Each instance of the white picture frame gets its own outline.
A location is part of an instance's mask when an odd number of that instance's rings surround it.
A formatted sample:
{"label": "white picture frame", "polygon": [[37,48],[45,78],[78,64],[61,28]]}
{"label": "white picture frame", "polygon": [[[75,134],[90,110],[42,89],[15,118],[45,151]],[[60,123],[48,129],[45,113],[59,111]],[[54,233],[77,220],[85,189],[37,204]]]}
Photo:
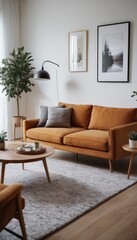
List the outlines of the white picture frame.
{"label": "white picture frame", "polygon": [[88,70],[88,63],[87,65],[88,57],[88,31],[86,30],[81,30],[83,31],[79,31],[71,32],[69,34],[69,71],[72,72],[83,72]]}

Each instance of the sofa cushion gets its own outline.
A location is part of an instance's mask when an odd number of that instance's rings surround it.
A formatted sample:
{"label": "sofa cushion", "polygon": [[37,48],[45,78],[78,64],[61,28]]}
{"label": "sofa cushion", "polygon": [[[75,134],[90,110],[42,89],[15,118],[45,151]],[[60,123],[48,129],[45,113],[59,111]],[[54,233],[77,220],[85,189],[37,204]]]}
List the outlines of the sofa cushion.
{"label": "sofa cushion", "polygon": [[[47,121],[48,117],[48,106],[40,106],[40,116],[39,123],[38,121],[37,127],[44,127]],[[60,108],[65,107],[63,105],[61,106],[54,106],[54,108],[57,108],[62,107]]]}
{"label": "sofa cushion", "polygon": [[68,107],[69,108],[60,108],[48,107],[48,118],[46,123],[46,127],[64,127],[68,128],[71,127],[70,121],[71,117],[72,108]]}
{"label": "sofa cushion", "polygon": [[74,104],[61,102],[60,101],[59,106],[61,105],[65,105],[65,107],[72,107],[71,124],[71,126],[81,127],[84,128],[88,128],[89,123],[92,109],[92,105],[86,105],[78,104]]}
{"label": "sofa cushion", "polygon": [[77,127],[69,128],[47,128],[49,127],[43,128],[44,127],[40,128],[40,127],[38,128],[32,128],[27,130],[26,133],[26,137],[32,139],[38,140],[40,141],[51,142],[61,144],[63,143],[63,137],[67,134],[79,131],[81,131],[84,129],[82,128],[75,128]]}
{"label": "sofa cushion", "polygon": [[107,130],[108,130],[113,127],[137,121],[136,117],[137,109],[135,108],[121,108],[107,107],[94,105],[93,108],[89,125],[89,129]]}
{"label": "sofa cushion", "polygon": [[104,151],[108,151],[108,131],[96,130],[84,130],[84,131],[73,133],[70,134],[65,136],[63,142],[66,146],[67,145],[80,147],[93,149]]}

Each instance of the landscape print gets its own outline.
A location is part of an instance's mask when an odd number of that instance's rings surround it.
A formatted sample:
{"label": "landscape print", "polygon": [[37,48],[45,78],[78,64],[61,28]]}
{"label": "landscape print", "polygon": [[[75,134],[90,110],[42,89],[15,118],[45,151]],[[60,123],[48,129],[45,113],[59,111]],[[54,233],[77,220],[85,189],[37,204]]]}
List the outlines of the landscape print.
{"label": "landscape print", "polygon": [[129,61],[130,39],[130,22],[124,22],[120,23],[116,23],[104,25],[99,25],[97,28],[97,81],[100,82],[128,82],[129,80]]}
{"label": "landscape print", "polygon": [[123,70],[123,55],[124,37],[122,33],[118,33],[120,34],[115,34],[103,35],[102,38],[102,72],[108,73],[113,72],[122,72]]}

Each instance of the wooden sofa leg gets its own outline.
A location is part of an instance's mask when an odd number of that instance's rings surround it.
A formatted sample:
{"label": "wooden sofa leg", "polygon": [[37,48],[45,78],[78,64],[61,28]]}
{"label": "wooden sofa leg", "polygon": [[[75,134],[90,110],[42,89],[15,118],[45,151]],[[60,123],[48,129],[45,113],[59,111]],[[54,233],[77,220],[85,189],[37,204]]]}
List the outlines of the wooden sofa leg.
{"label": "wooden sofa leg", "polygon": [[112,162],[113,161],[109,160],[109,167],[111,174],[113,171],[113,167]]}
{"label": "wooden sofa leg", "polygon": [[76,160],[78,161],[79,160],[78,157],[78,153],[76,153]]}

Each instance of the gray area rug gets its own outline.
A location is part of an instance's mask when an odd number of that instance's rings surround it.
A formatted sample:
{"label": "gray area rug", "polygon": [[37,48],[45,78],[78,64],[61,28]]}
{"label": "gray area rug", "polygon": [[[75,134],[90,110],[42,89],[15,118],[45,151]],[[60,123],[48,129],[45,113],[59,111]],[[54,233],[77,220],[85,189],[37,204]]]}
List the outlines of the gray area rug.
{"label": "gray area rug", "polygon": [[[79,163],[74,160],[70,161],[56,159],[56,155],[47,159],[48,166],[51,179],[51,183],[48,183],[43,167],[42,162],[29,163],[25,165],[25,170],[23,171],[20,164],[10,164],[6,166],[5,184],[20,183],[24,185],[24,189],[22,193],[26,200],[26,206],[24,210],[24,215],[28,237],[28,240],[37,240],[51,233],[74,220],[103,202],[136,182],[137,178],[133,177],[128,180],[126,174],[125,174],[115,172],[111,174],[108,169],[101,169],[94,166]],[[0,236],[0,240],[11,240],[18,239],[5,231],[1,231]],[[12,220],[8,226],[8,228],[12,229],[18,233],[20,233],[20,228],[17,220]]]}

